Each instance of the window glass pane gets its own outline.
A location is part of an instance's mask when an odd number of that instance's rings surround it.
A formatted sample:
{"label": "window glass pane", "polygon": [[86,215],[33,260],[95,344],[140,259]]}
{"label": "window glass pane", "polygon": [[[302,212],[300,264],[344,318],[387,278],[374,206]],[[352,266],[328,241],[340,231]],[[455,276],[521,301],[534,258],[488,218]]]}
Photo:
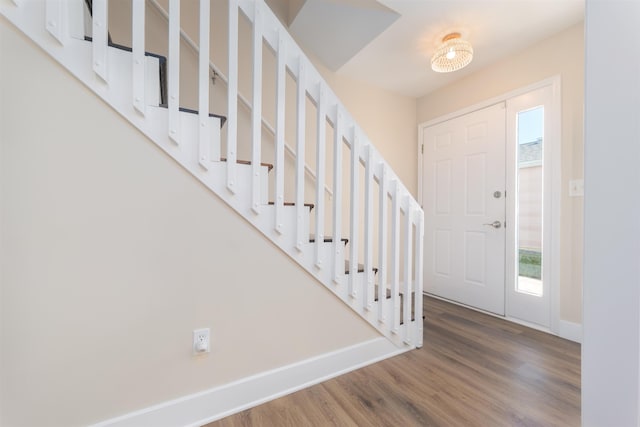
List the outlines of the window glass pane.
{"label": "window glass pane", "polygon": [[542,280],[543,192],[543,160],[544,106],[518,113],[517,187],[517,231],[518,257],[516,291],[533,295],[542,296],[543,292]]}

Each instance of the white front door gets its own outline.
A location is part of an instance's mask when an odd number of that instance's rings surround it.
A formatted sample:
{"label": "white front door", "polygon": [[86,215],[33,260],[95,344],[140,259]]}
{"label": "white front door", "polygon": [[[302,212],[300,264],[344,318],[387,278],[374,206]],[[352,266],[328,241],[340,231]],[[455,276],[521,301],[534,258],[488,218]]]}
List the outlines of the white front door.
{"label": "white front door", "polygon": [[425,214],[425,292],[501,315],[505,313],[505,109],[504,103],[500,103],[423,129],[424,154],[423,159],[423,199]]}

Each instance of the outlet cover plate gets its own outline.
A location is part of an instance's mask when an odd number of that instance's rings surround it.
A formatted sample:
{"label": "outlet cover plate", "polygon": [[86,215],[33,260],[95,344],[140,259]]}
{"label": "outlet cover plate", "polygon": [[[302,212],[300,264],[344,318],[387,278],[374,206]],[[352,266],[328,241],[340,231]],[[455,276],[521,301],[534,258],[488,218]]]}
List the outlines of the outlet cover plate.
{"label": "outlet cover plate", "polygon": [[210,351],[210,328],[201,328],[193,331],[193,338],[192,349],[194,355],[209,353]]}

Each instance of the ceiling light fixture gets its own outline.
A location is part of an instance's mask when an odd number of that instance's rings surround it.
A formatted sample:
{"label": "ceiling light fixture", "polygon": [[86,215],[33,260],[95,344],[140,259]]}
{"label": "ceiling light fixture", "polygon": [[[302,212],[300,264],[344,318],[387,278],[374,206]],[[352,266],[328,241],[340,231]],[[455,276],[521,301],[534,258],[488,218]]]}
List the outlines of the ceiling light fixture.
{"label": "ceiling light fixture", "polygon": [[442,39],[442,43],[431,58],[431,66],[434,71],[442,73],[456,71],[465,67],[473,60],[473,48],[469,42],[460,38],[460,33],[455,32],[447,35]]}

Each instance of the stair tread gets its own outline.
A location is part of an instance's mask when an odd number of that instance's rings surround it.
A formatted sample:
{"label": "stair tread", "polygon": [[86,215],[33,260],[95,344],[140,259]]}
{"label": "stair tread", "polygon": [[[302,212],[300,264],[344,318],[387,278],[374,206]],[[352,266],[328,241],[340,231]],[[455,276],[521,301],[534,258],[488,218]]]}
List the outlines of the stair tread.
{"label": "stair tread", "polygon": [[[160,62],[161,72],[160,70],[161,76],[160,75],[161,85],[161,91],[163,91],[164,86],[165,82],[163,74],[165,70],[164,71],[163,67],[166,63],[166,57],[161,55],[150,52],[145,51],[145,56],[148,56],[158,58]],[[132,48],[127,46],[122,45],[109,41],[107,46],[120,50],[128,52],[132,52]],[[212,113],[210,113],[208,117],[213,117],[221,119],[221,127],[226,123],[227,118],[224,116]],[[184,107],[179,107],[179,111],[194,114],[198,114],[198,111],[196,110]],[[165,108],[169,107],[165,102],[161,102],[160,107]],[[88,36],[84,36],[86,41],[92,42],[92,37]],[[161,100],[165,97],[161,95]]]}
{"label": "stair tread", "polygon": [[[350,272],[350,262],[347,260],[345,260],[345,274],[349,274]],[[357,272],[359,273],[363,273],[364,271],[364,265],[359,263],[357,266]],[[378,271],[378,269],[377,267],[373,267],[372,269],[375,275]]]}
{"label": "stair tread", "polygon": [[[236,159],[236,164],[250,165],[253,163],[252,162],[248,160],[240,160]],[[268,171],[270,171],[274,168],[273,164],[263,162],[262,164],[260,165],[268,168]],[[221,156],[220,161],[225,162],[227,161],[227,158]]]}
{"label": "stair tread", "polygon": [[[226,116],[219,115],[214,113],[209,113],[209,117],[215,118],[219,118],[220,120],[220,127],[222,128],[225,123],[227,119]],[[198,111],[196,110],[184,107],[179,107],[179,111],[191,114],[198,114]],[[168,108],[168,105],[165,103],[159,105],[159,107],[164,108]],[[238,163],[242,163],[239,160]]]}
{"label": "stair tread", "polygon": [[[324,242],[327,243],[333,242],[333,237],[331,236],[324,236]],[[314,234],[311,234],[309,240],[312,243],[316,241],[315,236]],[[341,238],[340,240],[346,245],[348,242],[348,238]]]}
{"label": "stair tread", "polygon": [[[312,203],[304,203],[304,206],[310,208],[310,210],[314,208],[316,206]],[[296,203],[294,202],[283,202],[284,206],[296,206]],[[275,202],[271,201],[267,203],[270,205],[275,205]]]}
{"label": "stair tread", "polygon": [[[402,325],[404,322],[403,315],[404,317],[404,295],[401,291],[399,294],[400,300],[400,311],[401,317],[400,324]],[[374,301],[378,302],[378,290],[379,286],[375,285]],[[386,288],[386,299],[391,299],[391,290],[388,288]],[[412,304],[411,317],[411,321],[415,320],[414,306]],[[415,298],[415,292],[411,292],[412,300],[416,299]],[[423,318],[424,320],[424,315]]]}
{"label": "stair tread", "polygon": [[[221,129],[225,123],[227,119],[225,116],[220,115],[213,113],[209,113],[209,117],[213,117],[218,118],[221,120],[221,125],[220,123]],[[184,107],[179,107],[179,111],[192,114],[198,114],[200,113],[196,110]],[[167,105],[159,105],[162,107],[167,109]],[[240,163],[240,161],[237,162]]]}
{"label": "stair tread", "polygon": [[[128,52],[132,52],[132,48],[127,46],[121,45],[108,40],[108,46],[111,47]],[[157,58],[161,60],[162,61],[166,61],[166,57],[161,55],[146,51],[145,52],[145,56],[149,56]],[[92,42],[92,37],[90,36],[84,36],[84,40],[87,41]]]}

